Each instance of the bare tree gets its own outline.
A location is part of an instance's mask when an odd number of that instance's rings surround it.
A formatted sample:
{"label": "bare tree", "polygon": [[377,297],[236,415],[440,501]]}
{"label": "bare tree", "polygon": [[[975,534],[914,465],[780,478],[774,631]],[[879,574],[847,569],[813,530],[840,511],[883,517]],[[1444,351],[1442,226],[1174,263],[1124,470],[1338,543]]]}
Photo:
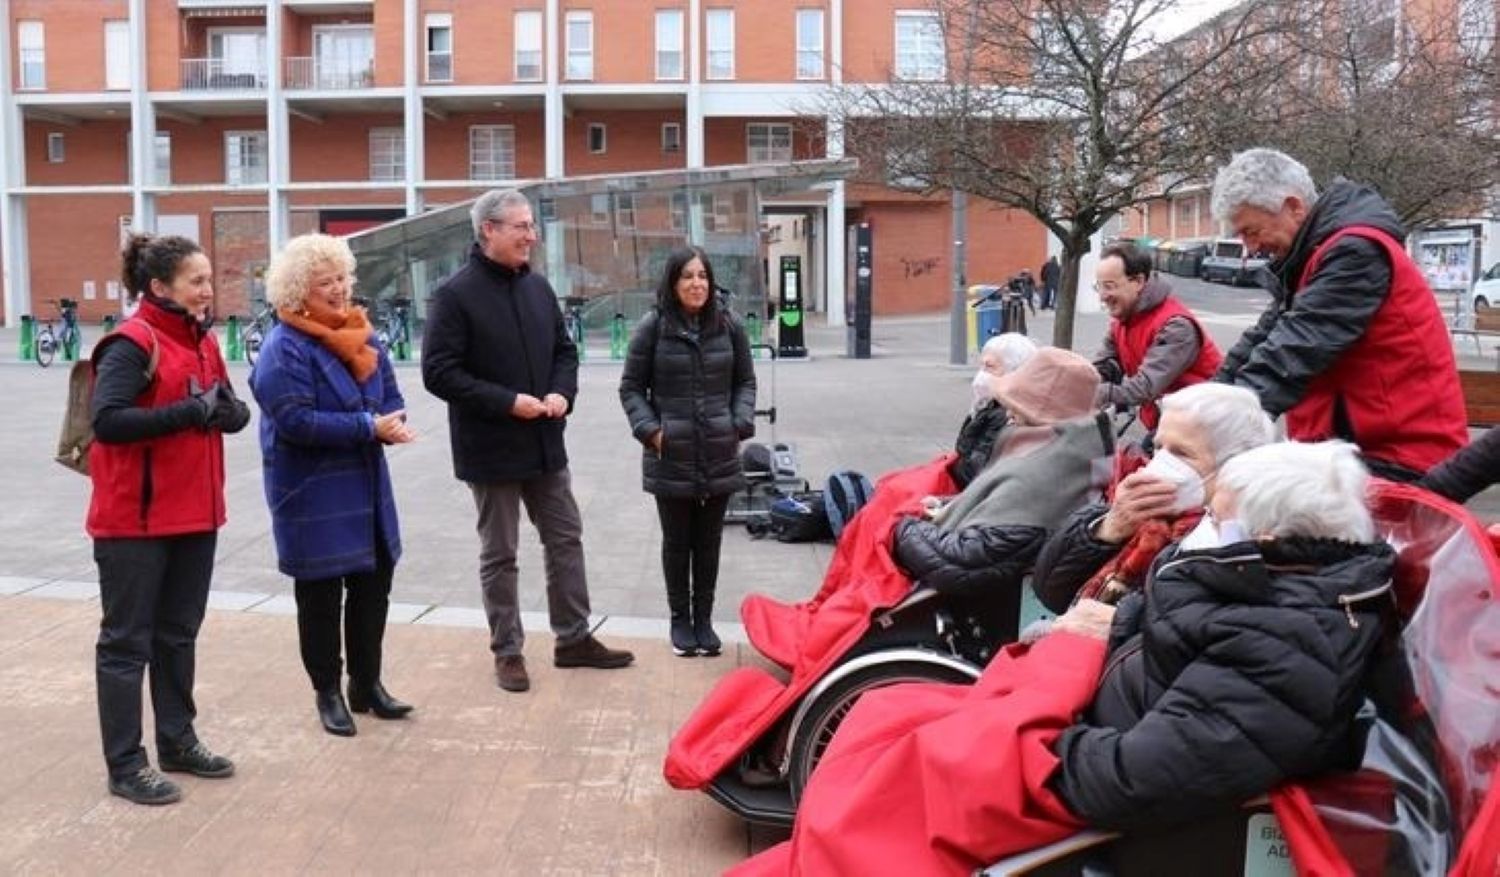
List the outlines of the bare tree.
{"label": "bare tree", "polygon": [[1177,0],[939,0],[940,19],[950,55],[946,71],[895,71],[887,84],[849,83],[831,90],[823,113],[843,128],[847,151],[861,159],[861,172],[904,187],[932,191],[954,189],[1032,214],[1063,243],[1062,271],[1053,344],[1071,348],[1080,259],[1089,251],[1091,237],[1118,213],[1204,177],[1206,157],[1222,152],[1224,116],[1271,93],[1280,74],[1275,42],[1295,27],[1296,4],[1250,0],[1200,29],[1193,39],[1164,42],[1153,34],[1183,13]]}
{"label": "bare tree", "polygon": [[1388,199],[1407,225],[1418,226],[1446,216],[1471,215],[1494,207],[1485,203],[1500,179],[1500,136],[1495,101],[1500,92],[1495,46],[1496,8],[1493,0],[1457,0],[1440,14],[1403,13],[1401,4],[1385,0],[1331,0],[1319,16],[1280,45],[1290,63],[1276,99],[1259,105],[1243,118],[1253,124],[1226,141],[1226,145],[1268,145],[1300,158],[1320,182],[1343,176],[1372,185]]}

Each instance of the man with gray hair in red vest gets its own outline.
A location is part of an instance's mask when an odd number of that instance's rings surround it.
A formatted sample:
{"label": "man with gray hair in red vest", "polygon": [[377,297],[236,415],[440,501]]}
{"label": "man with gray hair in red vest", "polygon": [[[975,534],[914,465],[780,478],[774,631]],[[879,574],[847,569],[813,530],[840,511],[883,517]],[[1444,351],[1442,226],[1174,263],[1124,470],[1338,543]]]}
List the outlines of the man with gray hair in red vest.
{"label": "man with gray hair in red vest", "polygon": [[1095,400],[1099,407],[1137,407],[1142,424],[1154,434],[1159,417],[1157,399],[1168,393],[1212,378],[1222,359],[1219,351],[1188,308],[1173,296],[1170,286],[1159,277],[1152,277],[1151,255],[1128,244],[1115,244],[1103,249],[1096,271],[1095,291],[1111,318],[1109,330],[1093,362],[1102,379]]}
{"label": "man with gray hair in red vest", "polygon": [[1267,251],[1274,259],[1260,279],[1275,299],[1255,326],[1246,332],[1226,357],[1215,378],[1253,390],[1270,416],[1284,415],[1289,438],[1307,443],[1339,437],[1357,445],[1373,474],[1404,482],[1418,477],[1467,443],[1466,414],[1451,343],[1434,295],[1420,270],[1404,249],[1404,230],[1392,207],[1373,189],[1337,177],[1320,196],[1303,164],[1278,151],[1258,147],[1238,154],[1216,176],[1212,199],[1214,217],[1229,224],[1250,251]]}

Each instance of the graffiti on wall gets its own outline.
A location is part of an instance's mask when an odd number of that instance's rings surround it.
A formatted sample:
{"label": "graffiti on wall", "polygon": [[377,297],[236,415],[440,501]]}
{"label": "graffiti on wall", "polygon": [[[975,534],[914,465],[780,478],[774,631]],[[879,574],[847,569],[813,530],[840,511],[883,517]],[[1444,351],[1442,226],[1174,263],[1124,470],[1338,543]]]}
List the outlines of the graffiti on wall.
{"label": "graffiti on wall", "polygon": [[903,266],[905,279],[923,276],[936,270],[940,262],[939,257],[912,258],[903,257],[899,259]]}

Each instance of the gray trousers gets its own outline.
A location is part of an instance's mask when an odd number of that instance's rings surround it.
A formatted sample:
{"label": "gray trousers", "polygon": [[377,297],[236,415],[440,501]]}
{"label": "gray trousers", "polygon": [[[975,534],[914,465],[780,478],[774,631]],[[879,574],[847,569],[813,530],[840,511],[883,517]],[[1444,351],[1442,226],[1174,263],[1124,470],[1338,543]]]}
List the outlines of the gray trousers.
{"label": "gray trousers", "polygon": [[567,468],[520,482],[470,483],[478,513],[477,531],[481,542],[480,575],[483,601],[491,634],[491,649],[496,657],[521,654],[524,637],[518,605],[518,568],[516,563],[521,502],[539,534],[543,547],[550,625],[559,644],[569,644],[583,639],[588,634],[590,609],[581,536],[581,517],[571,490],[571,475]]}

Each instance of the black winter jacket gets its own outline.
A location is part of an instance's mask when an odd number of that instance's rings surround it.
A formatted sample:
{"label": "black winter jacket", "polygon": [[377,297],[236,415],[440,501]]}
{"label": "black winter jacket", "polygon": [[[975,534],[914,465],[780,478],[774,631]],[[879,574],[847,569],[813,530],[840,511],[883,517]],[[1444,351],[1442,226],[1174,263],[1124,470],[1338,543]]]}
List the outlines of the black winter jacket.
{"label": "black winter jacket", "polygon": [[422,350],[422,377],[427,390],[447,402],[455,476],[463,481],[477,483],[520,481],[561,470],[568,464],[564,441],[565,419],[544,417],[528,420],[511,414],[518,393],[541,399],[552,392],[567,398],[570,413],[577,390],[578,352],[566,331],[557,298],[548,281],[525,266],[515,271],[485,258],[476,243],[466,264],[444,282],[430,298]]}
{"label": "black winter jacket", "polygon": [[1214,379],[1248,388],[1257,393],[1266,412],[1275,418],[1294,406],[1305,396],[1309,384],[1361,338],[1391,290],[1392,268],[1378,243],[1356,236],[1347,236],[1332,246],[1322,259],[1314,281],[1293,296],[1287,291],[1294,288],[1310,256],[1326,238],[1351,225],[1374,226],[1403,241],[1406,233],[1394,211],[1374,190],[1339,178],[1322,194],[1301,226],[1287,256],[1271,264],[1258,278],[1275,300],[1226,355]]}
{"label": "black winter jacket", "polygon": [[[739,442],[754,435],[756,383],[747,334],[730,315],[716,311],[705,316],[705,325],[694,332],[674,310],[662,314],[653,309],[639,323],[629,345],[618,393],[635,438],[643,444],[643,488],[654,496],[703,498],[729,494],[745,485],[739,454]],[[660,456],[648,443],[657,430],[664,431]]]}
{"label": "black winter jacket", "polygon": [[959,596],[980,596],[1004,587],[1018,588],[1047,537],[1047,528],[1019,524],[1000,526],[972,526],[946,532],[932,521],[909,517],[902,520],[894,529],[893,554],[898,563],[914,582],[929,586],[942,593]]}
{"label": "black winter jacket", "polygon": [[1008,412],[997,400],[987,400],[965,419],[955,442],[956,457],[949,466],[950,473],[960,489],[966,487],[990,461],[997,436],[1008,420]]}
{"label": "black winter jacket", "polygon": [[[1071,810],[1092,826],[1128,830],[1155,829],[1201,817],[1207,809],[1235,807],[1285,780],[1358,765],[1364,741],[1353,720],[1364,698],[1364,684],[1389,610],[1394,551],[1387,545],[1287,539],[1268,543],[1245,542],[1205,551],[1164,550],[1144,591],[1129,595],[1117,616],[1110,641],[1124,643],[1111,652],[1087,721],[1064,732],[1054,747],[1061,765],[1050,782]],[[1134,600],[1144,604],[1138,613],[1129,608]]]}
{"label": "black winter jacket", "polygon": [[1483,490],[1500,481],[1500,426],[1491,428],[1472,443],[1456,452],[1417,481],[1418,485],[1459,503],[1464,503]]}
{"label": "black winter jacket", "polygon": [[1072,514],[1060,529],[1056,531],[1041,549],[1036,562],[1032,582],[1033,591],[1047,610],[1060,614],[1066,611],[1083,585],[1122,549],[1123,545],[1105,542],[1093,537],[1091,527],[1107,513],[1109,506],[1104,503],[1096,503],[1082,508]]}

